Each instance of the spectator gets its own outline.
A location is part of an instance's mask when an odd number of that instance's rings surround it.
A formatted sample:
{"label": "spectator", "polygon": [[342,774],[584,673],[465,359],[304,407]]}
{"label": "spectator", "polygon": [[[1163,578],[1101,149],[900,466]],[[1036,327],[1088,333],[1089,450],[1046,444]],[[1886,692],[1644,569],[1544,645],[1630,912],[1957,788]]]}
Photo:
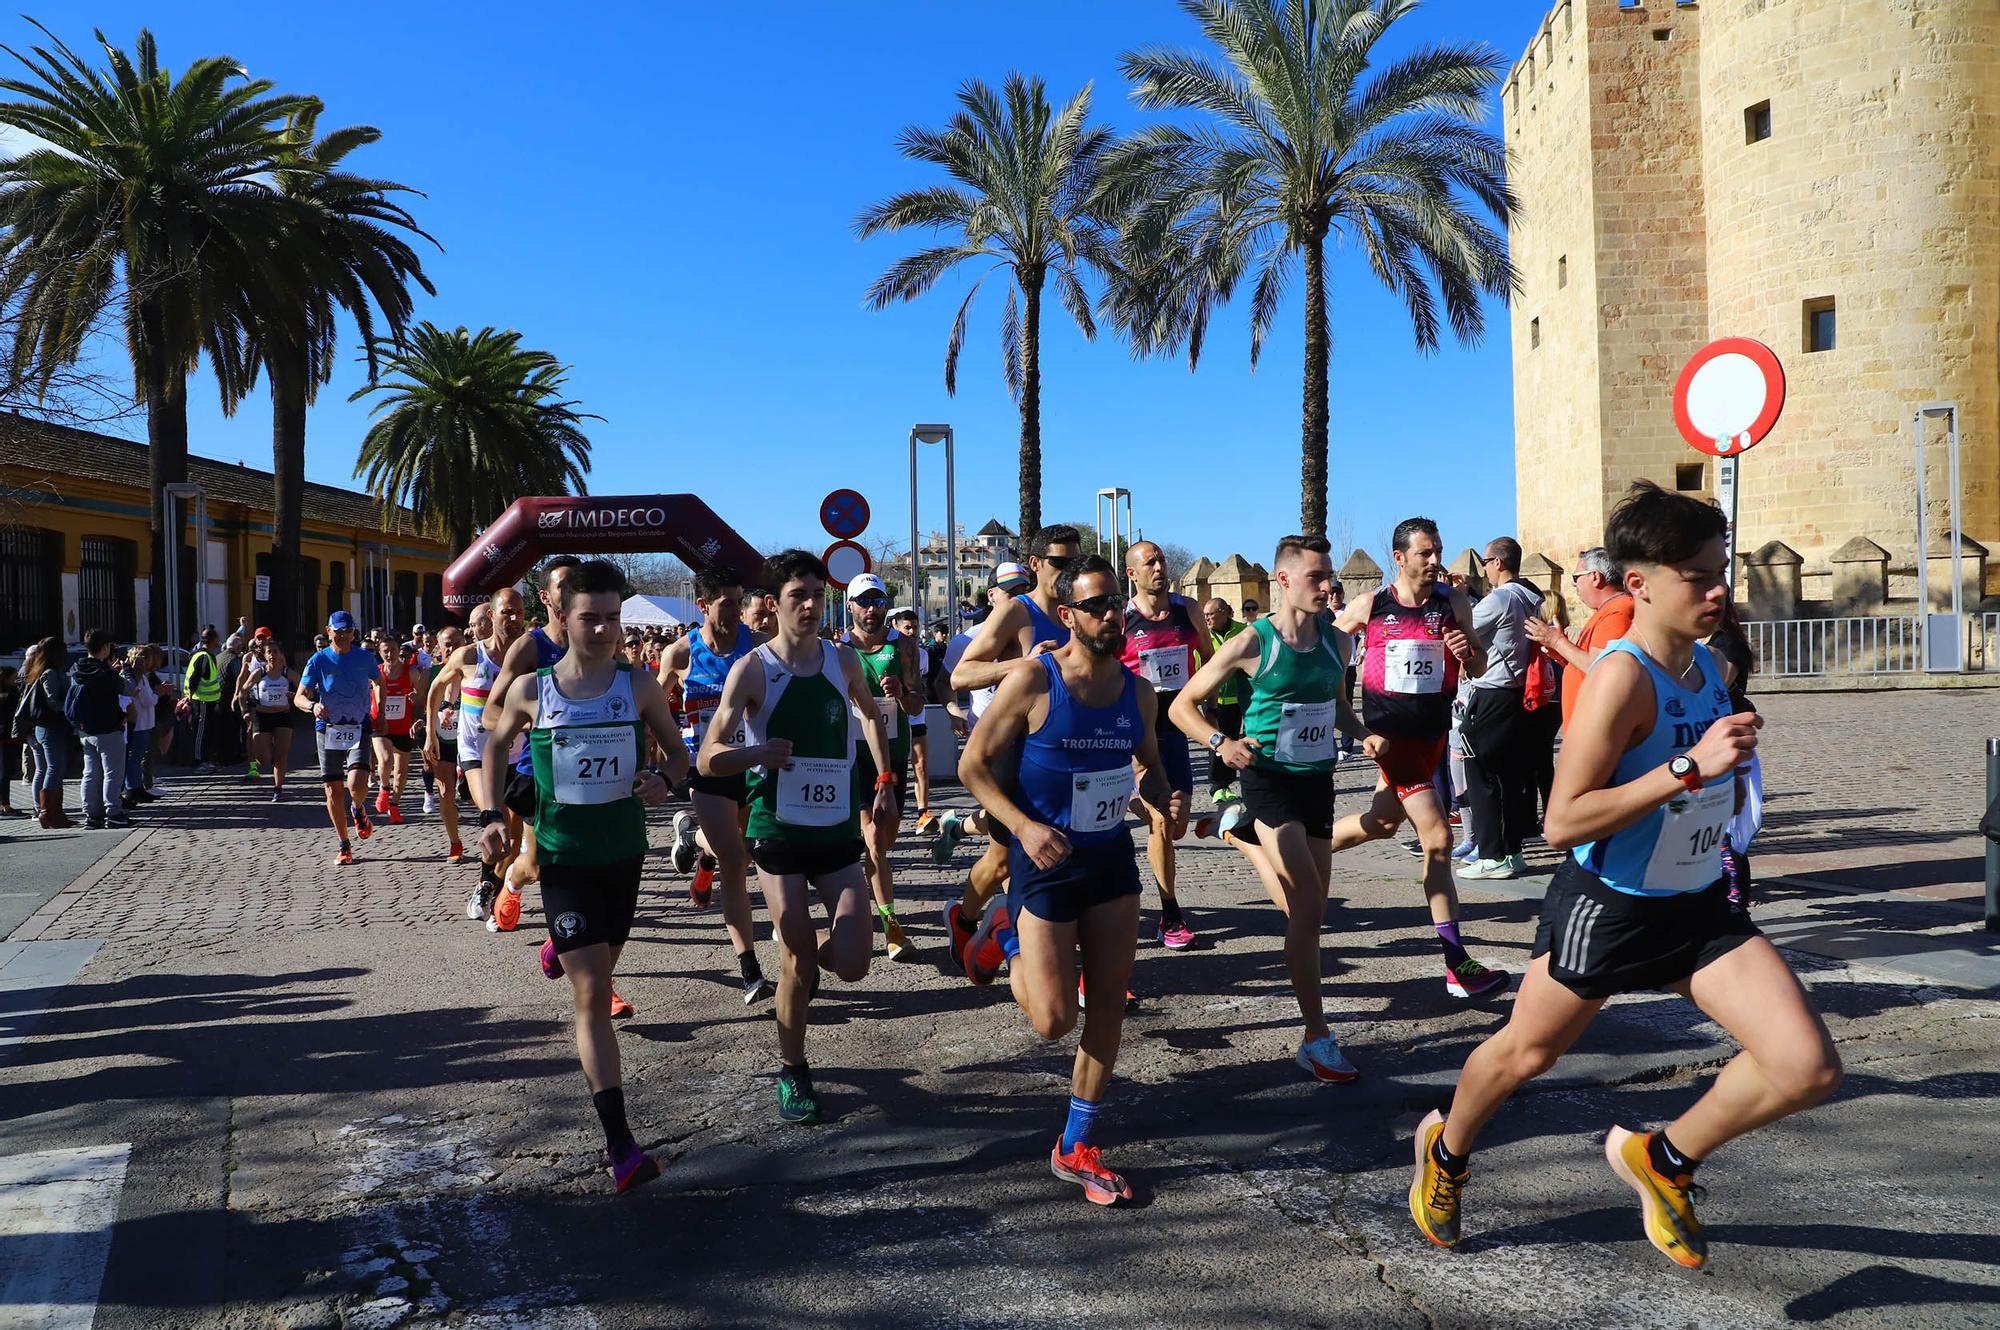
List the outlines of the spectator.
{"label": "spectator", "polygon": [[120,793],[125,761],[125,734],[131,694],[113,662],[114,646],[112,635],[104,629],[91,629],[84,638],[86,655],[72,668],[63,712],[76,730],[83,752],[83,799],[86,829],[129,826],[129,821]]}
{"label": "spectator", "polygon": [[147,787],[146,774],[147,759],[151,752],[156,725],[159,690],[153,672],[156,667],[153,646],[136,644],[128,651],[123,677],[132,699],[124,763],[122,802],[127,808],[156,799]]}
{"label": "spectator", "polygon": [[1616,568],[1604,547],[1597,547],[1580,552],[1570,576],[1578,598],[1592,612],[1573,644],[1557,626],[1537,616],[1523,624],[1528,636],[1550,654],[1563,669],[1561,688],[1561,715],[1571,716],[1584,678],[1604,648],[1630,630],[1633,614],[1633,599],[1623,588],[1621,571]]}
{"label": "spectator", "polygon": [[199,773],[215,772],[222,727],[228,723],[222,703],[222,677],[219,659],[220,640],[215,628],[211,626],[204,630],[196,649],[190,656],[183,678],[184,697],[183,703],[192,724],[194,753]]}
{"label": "spectator", "polygon": [[62,830],[74,825],[63,812],[63,784],[71,731],[62,709],[67,679],[62,667],[66,649],[60,637],[49,636],[31,651],[23,678],[24,692],[18,717],[30,728],[35,770],[31,785],[41,827]]}
{"label": "spectator", "polygon": [[23,693],[18,671],[14,666],[0,666],[0,817],[22,815],[11,803],[11,783],[21,776],[21,757],[25,734],[16,735],[14,722]]}
{"label": "spectator", "polygon": [[1486,670],[1473,680],[1461,731],[1468,754],[1464,764],[1477,858],[1459,871],[1460,878],[1510,878],[1527,870],[1521,847],[1536,825],[1534,741],[1523,700],[1526,670],[1535,650],[1524,623],[1538,614],[1543,593],[1520,579],[1521,548],[1512,537],[1499,537],[1490,542],[1482,562],[1492,590],[1475,604],[1472,620],[1487,662]]}

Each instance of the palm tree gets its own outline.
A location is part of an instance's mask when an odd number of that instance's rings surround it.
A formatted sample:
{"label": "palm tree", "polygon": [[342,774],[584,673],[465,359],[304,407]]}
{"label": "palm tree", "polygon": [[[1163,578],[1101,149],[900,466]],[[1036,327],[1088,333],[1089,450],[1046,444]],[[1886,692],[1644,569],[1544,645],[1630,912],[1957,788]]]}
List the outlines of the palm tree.
{"label": "palm tree", "polygon": [[1019,528],[1026,536],[1041,527],[1040,322],[1044,284],[1053,279],[1057,297],[1087,339],[1095,337],[1092,299],[1083,281],[1086,270],[1108,271],[1115,260],[1112,234],[1092,208],[1101,160],[1114,141],[1109,129],[1087,126],[1091,89],[1088,84],[1057,113],[1052,112],[1042,79],[1011,73],[999,95],[978,79],[964,84],[957,97],[962,108],[943,130],[908,127],[898,138],[903,156],[942,167],[956,183],[902,192],[864,210],[855,223],[859,238],[915,226],[957,233],[952,240],[897,261],[868,288],[865,302],[874,310],[923,295],[946,273],[968,261],[987,265],[960,305],[947,344],[944,369],[946,392],[955,394],[957,362],[972,304],[986,276],[1004,267],[1011,278],[1003,316],[1002,347],[1006,382],[1021,411]]}
{"label": "palm tree", "polygon": [[267,176],[283,122],[310,99],[276,94],[270,81],[253,79],[230,57],[195,60],[177,79],[160,64],[153,35],[142,30],[130,56],[96,33],[107,68],[99,72],[42,27],[52,44],[26,53],[1,46],[27,69],[26,77],[0,79],[0,89],[19,99],[0,103],[0,123],[47,143],[0,163],[0,303],[17,300],[20,315],[10,354],[16,367],[35,365],[43,378],[80,357],[88,328],[108,307],[120,305],[136,396],[146,406],[152,535],[149,629],[164,638],[167,598],[165,544],[179,535],[164,490],[187,477],[187,377],[206,354],[228,410],[248,388],[242,294],[259,257],[277,252],[279,216]]}
{"label": "palm tree", "polygon": [[412,312],[411,281],[434,293],[414,249],[397,231],[407,231],[436,243],[392,195],[416,192],[400,184],[353,175],[340,168],[348,153],[379,141],[380,131],[368,126],[347,127],[316,138],[317,104],[291,116],[274,176],[287,209],[280,253],[272,255],[265,286],[254,298],[253,372],[259,362],[267,369],[273,404],[273,543],[268,624],[281,642],[290,643],[297,628],[297,577],[302,516],[307,409],[332,374],[341,311],[352,318],[361,337],[368,379],[376,381],[381,361],[377,313],[390,345],[400,343]]}
{"label": "palm tree", "polygon": [[567,369],[548,352],[521,348],[519,332],[444,330],[426,321],[413,327],[403,345],[380,347],[386,378],[357,390],[349,400],[381,392],[370,414],[379,417],[365,435],[356,468],[388,515],[391,504],[402,504],[416,511],[422,530],[463,550],[476,532],[522,495],[584,493],[590,446],[580,422],[598,417],[581,413],[561,395]]}
{"label": "palm tree", "polygon": [[1476,124],[1506,65],[1485,45],[1422,47],[1371,73],[1373,47],[1417,0],[1181,0],[1221,57],[1149,47],[1123,54],[1120,63],[1144,108],[1208,113],[1212,127],[1156,126],[1133,138],[1107,161],[1098,206],[1124,216],[1121,274],[1110,314],[1141,351],[1186,349],[1191,368],[1198,359],[1209,316],[1253,269],[1251,361],[1253,369],[1299,259],[1306,276],[1301,525],[1308,535],[1326,531],[1329,327],[1324,248],[1330,234],[1360,248],[1376,278],[1403,300],[1419,350],[1432,353],[1440,340],[1439,308],[1462,344],[1477,342],[1486,326],[1481,296],[1507,297],[1515,284],[1503,234],[1476,215],[1480,207],[1504,225],[1515,211],[1502,144]]}

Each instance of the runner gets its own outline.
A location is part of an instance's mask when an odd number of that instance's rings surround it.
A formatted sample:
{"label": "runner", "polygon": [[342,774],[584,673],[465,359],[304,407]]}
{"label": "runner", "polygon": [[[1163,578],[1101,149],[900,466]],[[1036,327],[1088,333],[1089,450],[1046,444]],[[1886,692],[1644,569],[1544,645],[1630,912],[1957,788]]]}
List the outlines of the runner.
{"label": "runner", "polygon": [[1381,769],[1368,811],[1341,819],[1334,829],[1332,848],[1337,851],[1391,836],[1406,818],[1415,826],[1423,856],[1425,894],[1445,961],[1445,989],[1452,997],[1475,997],[1505,989],[1509,976],[1470,957],[1460,936],[1448,811],[1439,800],[1434,780],[1444,758],[1460,669],[1480,673],[1486,665],[1473,628],[1472,609],[1462,588],[1445,579],[1438,529],[1428,518],[1414,517],[1397,524],[1391,541],[1397,578],[1368,599],[1357,599],[1336,622],[1341,630],[1364,635],[1363,720],[1370,734],[1363,750]]}
{"label": "runner", "polygon": [[249,649],[249,659],[239,673],[237,706],[249,705],[252,725],[251,749],[253,766],[261,765],[270,771],[273,783],[271,803],[281,803],[292,738],[292,691],[295,681],[288,669],[283,651],[271,638],[267,629],[260,628]]}
{"label": "runner", "polygon": [[1134,591],[1123,619],[1122,664],[1150,684],[1159,703],[1154,725],[1162,772],[1173,799],[1158,807],[1136,797],[1131,811],[1148,822],[1147,856],[1161,896],[1161,912],[1155,939],[1168,950],[1186,949],[1196,938],[1176,899],[1176,840],[1186,832],[1195,783],[1186,736],[1169,721],[1170,705],[1198,667],[1213,655],[1211,639],[1192,602],[1171,592],[1165,556],[1155,542],[1140,540],[1128,547],[1124,565]]}
{"label": "runner", "polygon": [[[965,784],[993,819],[1011,832],[1008,899],[987,915],[968,951],[993,941],[1009,959],[1010,989],[1039,1037],[1060,1040],[1077,1024],[1081,992],[1103,997],[1125,993],[1133,964],[1142,890],[1133,842],[1125,821],[1137,767],[1139,796],[1148,808],[1165,809],[1174,801],[1151,725],[1158,708],[1152,685],[1119,664],[1126,600],[1111,562],[1092,554],[1068,563],[1052,585],[1067,643],[1006,675],[965,748],[960,768]],[[1082,1187],[1086,1199],[1103,1206],[1134,1197],[1130,1185],[1106,1165],[1091,1138],[1117,1057],[1125,1004],[1101,999],[1083,1006],[1083,1030],[1073,1065],[1068,1117],[1049,1158],[1054,1175]]]}
{"label": "runner", "polygon": [[392,825],[404,822],[399,803],[407,781],[410,755],[416,746],[412,734],[417,721],[417,695],[422,682],[415,672],[416,646],[407,642],[392,651],[382,664],[375,684],[371,712],[371,726],[379,776],[379,791],[375,806],[377,814],[385,814]]}
{"label": "runner", "polygon": [[[862,816],[865,849],[864,868],[872,890],[888,956],[893,962],[913,957],[914,949],[897,920],[889,854],[894,847],[906,801],[911,716],[922,712],[921,681],[914,639],[898,635],[888,626],[888,589],[877,574],[863,573],[847,584],[846,599],[851,621],[844,642],[856,652],[866,672],[874,709],[888,733],[895,814],[885,821],[864,808]],[[875,765],[857,733],[857,790],[871,789],[877,774]]]}
{"label": "runner", "polygon": [[[695,870],[689,893],[696,906],[707,907],[719,877],[725,926],[739,966],[746,1006],[771,997],[776,987],[763,975],[754,946],[754,921],[747,886],[749,858],[742,831],[748,812],[748,783],[745,774],[716,779],[694,772],[690,778],[690,811],[674,815],[674,867],[679,871]],[[667,646],[657,678],[670,697],[677,687],[683,697],[681,738],[691,760],[696,758],[717,709],[730,668],[762,642],[741,620],[745,597],[734,573],[712,568],[695,576],[695,595],[702,617],[699,627]],[[741,734],[730,736],[732,743],[742,744]]]}
{"label": "runner", "polygon": [[[503,704],[514,681],[557,663],[566,651],[559,611],[561,588],[582,561],[574,556],[557,556],[544,567],[544,587],[539,597],[548,627],[536,625],[509,646],[486,703],[488,707]],[[503,873],[502,887],[487,921],[490,932],[511,931],[518,926],[523,891],[538,878],[533,813],[535,796],[531,755],[524,746],[515,756],[504,794],[506,808],[519,819],[519,847]]]}
{"label": "runner", "polygon": [[[1233,672],[1228,675],[1210,707],[1210,718],[1216,728],[1230,738],[1240,738],[1242,734],[1243,712],[1247,689],[1243,675]],[[1232,787],[1236,778],[1236,771],[1211,752],[1208,771],[1212,802],[1223,815],[1222,831],[1232,831],[1246,815],[1241,808],[1240,795]],[[1210,655],[1220,650],[1228,640],[1245,631],[1247,625],[1235,619],[1228,601],[1212,597],[1203,607],[1203,616],[1210,635]]]}
{"label": "runner", "polygon": [[[474,611],[470,623],[489,627],[490,636],[474,636],[446,659],[427,699],[427,713],[436,717],[443,696],[454,689],[458,695],[457,728],[458,770],[475,809],[500,805],[505,789],[487,790],[484,758],[487,736],[482,716],[503,658],[523,633],[522,600],[519,591],[509,587],[493,592],[486,606]],[[480,880],[466,907],[467,918],[492,925],[502,874],[518,841],[518,815],[509,815],[509,851],[491,857],[482,851]]]}
{"label": "runner", "polygon": [[767,641],[776,634],[778,618],[776,596],[769,590],[762,587],[753,587],[745,589],[742,613],[743,621],[752,633]]}
{"label": "runner", "polygon": [[[1066,645],[1070,632],[1056,617],[1055,582],[1065,564],[1081,552],[1081,536],[1073,525],[1044,526],[1031,539],[1027,566],[1004,564],[996,571],[995,586],[1008,594],[989,614],[951,671],[951,686],[971,692],[970,726],[975,733],[978,720],[1004,678],[1034,654]],[[950,813],[940,819],[939,837],[946,859],[963,828],[983,831],[991,838],[984,854],[972,868],[960,900],[945,906],[945,920],[953,954],[975,983],[989,983],[999,967],[999,952],[989,945],[975,958],[967,958],[966,949],[989,903],[1007,882],[1010,836],[1005,826],[988,817],[964,818]]]}
{"label": "runner", "polygon": [[[565,578],[552,618],[572,648],[560,661],[525,678],[503,703],[492,703],[482,792],[497,791],[508,781],[508,750],[518,736],[527,733],[541,858],[541,888],[550,937],[541,945],[541,969],[550,978],[568,977],[573,991],[576,1044],[605,1140],[609,1169],[619,1194],[659,1176],[659,1166],[636,1142],[625,1115],[620,1052],[612,1027],[614,970],[631,929],[648,846],[645,807],[665,801],[667,785],[655,771],[639,768],[642,734],[651,731],[668,752],[669,775],[686,774],[687,764],[666,699],[651,676],[617,660],[624,575],[613,563],[594,561],[577,565]],[[506,849],[506,817],[495,798],[481,805],[481,857],[496,858]]]}
{"label": "runner", "polygon": [[1421,1233],[1441,1247],[1456,1244],[1469,1154],[1481,1129],[1520,1084],[1554,1066],[1610,996],[1663,987],[1690,999],[1742,1046],[1703,1095],[1664,1130],[1636,1133],[1613,1125],[1604,1146],[1609,1166],[1639,1196],[1646,1238],[1674,1263],[1696,1269],[1706,1262],[1707,1245],[1694,1208],[1696,1167],[1729,1140],[1823,1100],[1841,1080],[1841,1062],[1824,1024],[1780,955],[1746,916],[1729,908],[1718,850],[1762,721],[1752,712],[1734,712],[1717,661],[1699,641],[1720,625],[1728,595],[1724,516],[1707,503],[1639,481],[1607,522],[1605,544],[1635,602],[1631,631],[1595,660],[1570,717],[1545,828],[1549,845],[1567,851],[1544,899],[1532,960],[1505,1026],[1474,1049],[1461,1072],[1448,1117],[1434,1110],[1418,1126],[1409,1205]]}
{"label": "runner", "polygon": [[[732,666],[701,748],[699,770],[714,781],[748,773],[750,808],[748,841],[784,962],[775,1003],[781,1064],[776,1089],[778,1116],[788,1123],[817,1123],[819,1108],[805,1053],[808,1008],[824,967],[851,984],[866,976],[872,949],[861,860],[863,847],[855,796],[851,705],[861,709],[862,734],[878,770],[872,800],[874,818],[888,819],[894,812],[888,735],[874,706],[864,667],[851,649],[817,637],[824,606],[826,571],[816,556],[791,549],[767,561],[761,585],[776,589],[778,635]],[[828,935],[821,941],[807,896],[808,885],[816,887],[829,915]]]}
{"label": "runner", "polygon": [[356,645],[357,627],[351,613],[339,609],[330,614],[327,625],[330,645],[309,657],[294,698],[297,709],[315,717],[315,737],[328,814],[338,837],[337,863],[344,866],[353,862],[349,833],[350,802],[354,835],[365,841],[373,832],[365,811],[369,766],[368,719],[372,690],[381,668],[378,658]]}
{"label": "runner", "polygon": [[[1317,1081],[1348,1082],[1359,1077],[1326,1020],[1322,990],[1321,934],[1329,891],[1338,733],[1363,734],[1344,695],[1341,664],[1317,614],[1327,606],[1332,573],[1328,542],[1319,537],[1287,536],[1277,544],[1271,577],[1282,593],[1282,606],[1227,640],[1176,699],[1171,709],[1172,722],[1241,774],[1243,807],[1248,817],[1230,838],[1256,870],[1268,894],[1286,915],[1285,963],[1305,1028],[1294,1061]],[[1231,739],[1200,715],[1233,672],[1250,677],[1243,738]]]}
{"label": "runner", "polygon": [[462,671],[450,669],[446,663],[464,646],[464,635],[459,628],[449,625],[437,633],[435,659],[441,662],[425,693],[425,735],[423,753],[426,769],[432,771],[438,779],[439,796],[436,808],[448,837],[447,862],[455,864],[463,861],[458,805],[459,789],[465,783],[458,773],[459,696],[458,689]]}
{"label": "runner", "polygon": [[927,705],[931,700],[928,686],[931,675],[932,651],[922,636],[916,610],[911,607],[900,607],[891,612],[890,621],[892,629],[910,642],[915,651],[918,664],[918,710],[909,717],[911,772],[919,824],[925,823],[929,816],[930,786],[928,768],[928,738]]}

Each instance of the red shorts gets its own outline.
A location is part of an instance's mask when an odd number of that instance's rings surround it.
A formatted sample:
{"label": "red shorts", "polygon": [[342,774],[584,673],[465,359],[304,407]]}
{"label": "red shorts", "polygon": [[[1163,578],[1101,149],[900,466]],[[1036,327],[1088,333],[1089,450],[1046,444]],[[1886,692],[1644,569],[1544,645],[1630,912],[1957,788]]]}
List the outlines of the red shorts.
{"label": "red shorts", "polygon": [[1400,799],[1406,800],[1416,793],[1433,790],[1436,774],[1445,755],[1447,740],[1445,736],[1429,739],[1398,736],[1383,736],[1387,746],[1375,760],[1386,783],[1393,787]]}

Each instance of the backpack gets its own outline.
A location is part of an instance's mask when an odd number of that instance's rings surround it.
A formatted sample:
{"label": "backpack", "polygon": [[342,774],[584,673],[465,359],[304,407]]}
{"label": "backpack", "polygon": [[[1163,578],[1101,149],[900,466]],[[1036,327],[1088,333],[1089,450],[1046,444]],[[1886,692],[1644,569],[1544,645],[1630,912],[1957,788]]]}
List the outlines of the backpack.
{"label": "backpack", "polygon": [[1524,678],[1523,706],[1525,711],[1533,712],[1559,698],[1560,684],[1554,664],[1542,647],[1535,645],[1530,656]]}

